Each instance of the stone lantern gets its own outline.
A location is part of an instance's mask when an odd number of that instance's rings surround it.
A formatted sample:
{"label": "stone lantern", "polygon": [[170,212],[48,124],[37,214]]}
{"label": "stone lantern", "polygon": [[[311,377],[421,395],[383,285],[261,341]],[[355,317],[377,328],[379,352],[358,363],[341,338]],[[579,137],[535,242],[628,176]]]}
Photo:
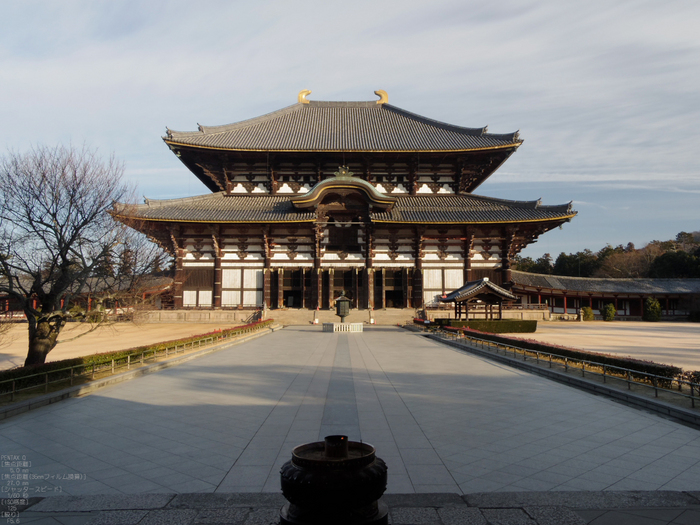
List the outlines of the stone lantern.
{"label": "stone lantern", "polygon": [[345,296],[343,291],[340,296],[336,300],[336,315],[341,318],[341,323],[345,323],[345,319],[350,313],[350,306],[351,302],[350,299]]}

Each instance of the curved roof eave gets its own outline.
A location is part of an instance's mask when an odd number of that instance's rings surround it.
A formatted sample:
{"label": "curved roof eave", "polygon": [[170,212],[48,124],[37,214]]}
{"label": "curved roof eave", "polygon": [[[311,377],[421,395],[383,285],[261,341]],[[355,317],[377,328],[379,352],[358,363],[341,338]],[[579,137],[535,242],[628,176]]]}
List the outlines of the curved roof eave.
{"label": "curved roof eave", "polygon": [[243,152],[255,152],[264,153],[268,152],[277,153],[459,153],[500,150],[507,149],[517,149],[524,141],[502,145],[470,148],[448,149],[350,149],[345,148],[325,149],[299,149],[233,148],[191,144],[184,142],[179,142],[162,136],[163,140],[171,149],[181,147],[220,151]]}

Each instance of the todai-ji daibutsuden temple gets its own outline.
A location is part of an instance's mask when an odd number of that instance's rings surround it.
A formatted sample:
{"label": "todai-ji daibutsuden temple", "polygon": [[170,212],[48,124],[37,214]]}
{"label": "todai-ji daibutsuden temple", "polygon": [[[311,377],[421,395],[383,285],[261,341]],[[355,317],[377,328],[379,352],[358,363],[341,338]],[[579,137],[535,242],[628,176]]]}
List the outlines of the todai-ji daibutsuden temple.
{"label": "todai-ji daibutsuden temple", "polygon": [[166,131],[165,144],[212,193],[174,200],[150,200],[117,213],[169,250],[177,258],[174,291],[175,307],[223,308],[254,307],[328,308],[342,290],[356,308],[421,308],[470,281],[485,278],[508,290],[512,283],[510,260],[537,236],[570,220],[576,213],[569,204],[545,206],[538,201],[512,201],[474,195],[474,191],[523,144],[518,133],[492,134],[485,128],[466,128],[435,121],[390,105],[386,92],[377,91],[380,100],[365,102],[328,102],[308,100],[309,90],[300,92],[297,104],[256,118],[222,126],[201,126],[194,132]]}

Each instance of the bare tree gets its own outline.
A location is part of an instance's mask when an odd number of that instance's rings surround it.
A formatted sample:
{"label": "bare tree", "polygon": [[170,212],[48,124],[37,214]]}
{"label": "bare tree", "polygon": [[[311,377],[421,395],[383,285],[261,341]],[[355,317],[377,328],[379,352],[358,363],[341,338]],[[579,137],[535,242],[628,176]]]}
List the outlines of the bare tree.
{"label": "bare tree", "polygon": [[103,161],[93,150],[62,147],[51,148],[41,146],[24,154],[10,153],[0,160],[0,293],[8,294],[19,302],[28,320],[29,346],[25,366],[44,363],[49,352],[55,347],[59,333],[71,315],[69,309],[76,296],[100,289],[104,291],[111,287],[120,288],[125,277],[118,266],[109,274],[110,261],[124,260],[133,234],[126,226],[115,221],[109,213],[115,202],[131,201],[131,190],[122,182],[123,166],[112,157]]}
{"label": "bare tree", "polygon": [[10,329],[12,325],[7,319],[3,317],[2,313],[0,313],[0,348],[2,348],[5,343],[4,337]]}

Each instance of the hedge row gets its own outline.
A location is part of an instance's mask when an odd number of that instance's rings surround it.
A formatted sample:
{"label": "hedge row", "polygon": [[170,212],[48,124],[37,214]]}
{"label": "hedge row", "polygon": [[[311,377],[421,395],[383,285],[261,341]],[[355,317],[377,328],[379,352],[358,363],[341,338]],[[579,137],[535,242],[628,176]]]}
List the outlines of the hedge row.
{"label": "hedge row", "polygon": [[[214,331],[185,338],[148,345],[141,346],[119,351],[95,354],[25,367],[20,367],[0,372],[0,381],[16,379],[16,388],[23,388],[43,384],[45,373],[55,371],[51,376],[52,381],[65,377],[70,377],[70,370],[62,370],[74,367],[81,367],[73,369],[76,375],[91,370],[92,366],[99,367],[100,365],[111,364],[112,360],[116,362],[125,362],[129,356],[133,358],[140,357],[142,353],[146,354],[163,351],[167,348],[173,348],[193,343],[213,337],[224,336],[231,336],[260,329],[269,325],[274,321],[270,319],[228,329]],[[6,391],[7,384],[0,387],[0,391]],[[42,374],[35,377],[26,377],[37,375]]]}
{"label": "hedge row", "polygon": [[478,338],[509,345],[528,350],[546,352],[561,357],[589,361],[655,375],[671,379],[677,377],[683,372],[681,368],[632,358],[619,357],[601,353],[591,352],[552,345],[535,341],[512,338],[481,332],[471,329],[446,328],[452,331],[460,331],[467,335]]}
{"label": "hedge row", "polygon": [[531,320],[506,319],[498,320],[478,320],[474,319],[468,320],[444,319],[436,319],[435,322],[438,326],[445,326],[465,328],[491,333],[532,333],[536,332],[537,326],[537,320]]}

